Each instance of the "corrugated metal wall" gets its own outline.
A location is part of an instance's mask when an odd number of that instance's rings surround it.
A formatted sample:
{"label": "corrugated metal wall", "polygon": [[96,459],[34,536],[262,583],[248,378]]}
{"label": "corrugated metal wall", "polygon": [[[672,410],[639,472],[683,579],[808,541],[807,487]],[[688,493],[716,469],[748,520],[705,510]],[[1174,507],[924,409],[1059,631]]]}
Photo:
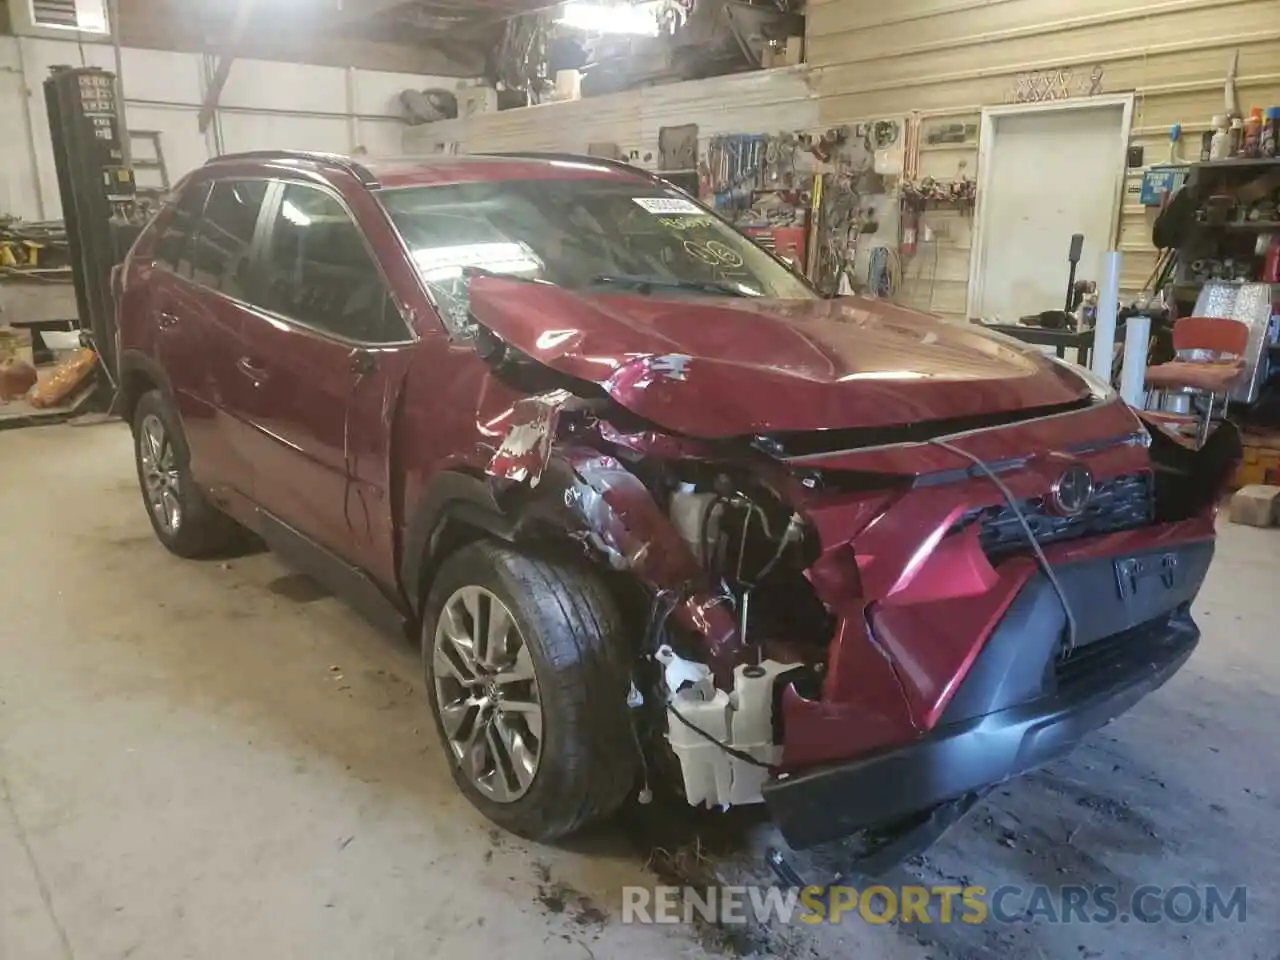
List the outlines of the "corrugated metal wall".
{"label": "corrugated metal wall", "polygon": [[614,142],[626,153],[637,152],[640,165],[657,167],[659,128],[666,126],[697,123],[702,148],[710,136],[737,133],[763,133],[795,130],[812,131],[818,127],[818,105],[804,68],[781,68],[633,90],[614,95],[555,103],[408,128],[404,136],[405,154],[416,155],[453,151],[462,153],[510,150],[541,150],[585,153],[590,142]]}
{"label": "corrugated metal wall", "polygon": [[[1100,71],[1100,93],[1136,92],[1133,140],[1146,147],[1146,163],[1166,159],[1169,125],[1181,121],[1186,139],[1184,157],[1198,155],[1199,137],[1223,106],[1222,84],[1233,50],[1240,50],[1239,92],[1243,109],[1280,103],[1280,0],[898,0],[895,4],[850,0],[809,0],[807,55],[819,101],[819,123],[827,126],[920,111],[926,123],[977,122],[983,106],[1014,102],[1018,78],[1034,71],[1069,69],[1075,91]],[[906,299],[920,307],[956,317],[965,315],[971,222],[955,213],[931,213],[927,219],[941,230],[936,247],[926,248],[906,269]],[[1121,247],[1125,252],[1125,289],[1140,288],[1156,262],[1149,243],[1151,214],[1137,204],[1138,174],[1130,177],[1122,219]],[[949,179],[960,173],[976,178],[977,144],[924,146],[919,175]]]}

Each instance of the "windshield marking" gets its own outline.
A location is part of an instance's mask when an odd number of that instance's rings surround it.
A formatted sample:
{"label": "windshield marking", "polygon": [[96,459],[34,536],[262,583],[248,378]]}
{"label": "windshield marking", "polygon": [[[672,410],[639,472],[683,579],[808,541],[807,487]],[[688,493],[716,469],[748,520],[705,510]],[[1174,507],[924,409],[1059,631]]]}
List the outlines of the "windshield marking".
{"label": "windshield marking", "polygon": [[676,197],[632,197],[633,202],[649,213],[667,215],[683,215],[704,216],[704,210],[691,201]]}

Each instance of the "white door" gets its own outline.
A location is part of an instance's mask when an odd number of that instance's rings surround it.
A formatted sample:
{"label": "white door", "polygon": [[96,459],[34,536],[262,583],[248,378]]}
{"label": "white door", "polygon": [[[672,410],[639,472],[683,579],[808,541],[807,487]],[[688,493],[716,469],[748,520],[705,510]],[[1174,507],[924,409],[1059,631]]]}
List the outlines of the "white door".
{"label": "white door", "polygon": [[984,121],[975,289],[970,299],[970,315],[1012,323],[1021,317],[1064,307],[1069,270],[1068,254],[1072,234],[1083,233],[1085,240],[1077,278],[1101,281],[1104,253],[1111,248],[1118,220],[1118,206],[1124,174],[1130,104],[1116,101],[1096,106],[1046,106],[1034,110],[995,108]]}

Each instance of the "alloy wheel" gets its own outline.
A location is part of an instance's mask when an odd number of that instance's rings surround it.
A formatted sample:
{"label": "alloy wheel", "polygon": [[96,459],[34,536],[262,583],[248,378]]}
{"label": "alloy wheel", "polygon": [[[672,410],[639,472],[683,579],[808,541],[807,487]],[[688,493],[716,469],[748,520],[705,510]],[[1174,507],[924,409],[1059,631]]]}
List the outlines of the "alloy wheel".
{"label": "alloy wheel", "polygon": [[181,496],[181,476],[177,467],[176,454],[172,440],[159,416],[152,414],[143,419],[137,440],[143,485],[148,504],[156,521],[167,534],[175,535],[181,527],[183,516]]}
{"label": "alloy wheel", "polygon": [[536,676],[529,651],[511,612],[499,598],[484,588],[469,585],[454,592],[443,606],[433,637],[432,668],[438,713],[448,744],[461,770],[481,793],[497,803],[513,803],[528,791],[537,772],[543,745],[543,715]]}

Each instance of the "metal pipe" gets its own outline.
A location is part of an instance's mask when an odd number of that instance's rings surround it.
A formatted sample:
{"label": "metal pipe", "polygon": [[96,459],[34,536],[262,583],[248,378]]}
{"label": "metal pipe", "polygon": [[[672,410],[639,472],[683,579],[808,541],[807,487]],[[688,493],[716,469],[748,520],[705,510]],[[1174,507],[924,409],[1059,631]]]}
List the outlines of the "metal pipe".
{"label": "metal pipe", "polygon": [[346,67],[344,73],[349,147],[348,152],[352,155],[360,146],[360,136],[359,119],[357,115],[357,87],[356,70],[352,67]]}
{"label": "metal pipe", "polygon": [[[203,132],[206,138],[206,148],[211,156],[219,156],[225,153],[221,123],[221,109],[214,111],[213,121]],[[206,96],[211,84],[214,69],[213,56],[205,52],[201,58],[201,92],[202,98]],[[198,105],[163,103],[152,101],[138,101],[148,105],[201,110],[204,104]]]}
{"label": "metal pipe", "polygon": [[[38,220],[43,221],[47,220],[47,207],[40,175],[40,161],[36,145],[37,141],[34,124],[34,116],[31,107],[31,97],[24,95],[21,99],[26,135],[25,140],[35,188],[34,192],[36,203]],[[15,37],[17,55],[18,69],[23,85],[28,88],[37,87],[27,76],[27,67],[24,54],[24,37]]]}
{"label": "metal pipe", "polygon": [[1120,251],[1110,251],[1105,255],[1102,281],[1099,285],[1097,318],[1095,323],[1092,362],[1092,372],[1110,384],[1112,377],[1122,258]]}
{"label": "metal pipe", "polygon": [[1132,407],[1142,408],[1144,392],[1150,330],[1150,316],[1132,316],[1127,320],[1120,393],[1126,403]]}
{"label": "metal pipe", "polygon": [[116,108],[118,130],[122,153],[123,165],[128,168],[132,168],[132,145],[127,120],[126,105],[124,87],[121,33],[119,21],[119,0],[109,0],[108,6],[109,26],[111,33],[114,53]]}
{"label": "metal pipe", "polygon": [[[351,118],[367,121],[398,121],[396,117],[388,115],[370,114],[357,114],[351,115],[346,113],[292,108],[250,107],[240,107],[219,105],[218,113],[245,115],[266,115],[286,117],[335,119],[344,120]],[[142,107],[191,111],[200,109],[200,104],[176,101],[168,101],[139,98],[130,98],[128,102],[132,105]]]}

